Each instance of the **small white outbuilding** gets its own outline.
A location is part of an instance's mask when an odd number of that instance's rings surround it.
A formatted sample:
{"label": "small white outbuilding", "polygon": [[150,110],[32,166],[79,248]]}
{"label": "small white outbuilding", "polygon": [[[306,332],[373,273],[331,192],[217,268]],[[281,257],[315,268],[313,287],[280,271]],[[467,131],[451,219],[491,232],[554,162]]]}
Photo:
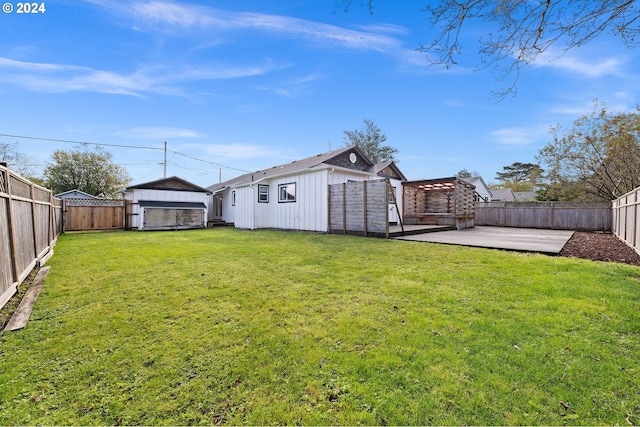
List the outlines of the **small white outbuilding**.
{"label": "small white outbuilding", "polygon": [[205,189],[178,177],[171,177],[128,187],[124,190],[125,214],[126,228],[136,230],[168,230],[206,228],[207,221],[209,192]]}

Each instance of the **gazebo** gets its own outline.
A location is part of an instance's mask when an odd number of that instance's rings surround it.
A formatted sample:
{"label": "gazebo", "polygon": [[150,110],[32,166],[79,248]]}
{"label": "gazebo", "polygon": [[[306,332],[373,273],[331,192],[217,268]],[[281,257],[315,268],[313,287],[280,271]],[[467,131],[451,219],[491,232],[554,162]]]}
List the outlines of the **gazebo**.
{"label": "gazebo", "polygon": [[474,200],[475,186],[458,177],[403,182],[403,220],[405,225],[455,225],[457,229],[472,228],[475,224],[475,204]]}

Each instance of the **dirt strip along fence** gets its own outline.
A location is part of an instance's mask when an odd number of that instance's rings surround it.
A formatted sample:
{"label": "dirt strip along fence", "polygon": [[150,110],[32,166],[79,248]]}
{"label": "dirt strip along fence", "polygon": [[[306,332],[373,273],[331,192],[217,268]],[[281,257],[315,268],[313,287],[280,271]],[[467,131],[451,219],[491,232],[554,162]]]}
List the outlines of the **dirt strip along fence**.
{"label": "dirt strip along fence", "polygon": [[610,202],[589,202],[585,203],[569,202],[480,202],[475,205],[475,224],[496,226],[568,230],[597,231],[608,231],[612,229],[612,211]]}
{"label": "dirt strip along fence", "polygon": [[640,254],[640,187],[639,187],[613,201],[613,231],[616,236],[630,246],[634,248],[636,252]]}
{"label": "dirt strip along fence", "polygon": [[70,198],[64,200],[64,231],[78,231],[109,230],[124,229],[125,224],[124,217],[124,204],[123,200],[98,199],[78,198]]}
{"label": "dirt strip along fence", "polygon": [[388,235],[388,183],[386,179],[381,180],[361,181],[329,185],[329,232],[335,234],[343,234],[384,237]]}
{"label": "dirt strip along fence", "polygon": [[20,176],[4,166],[0,164],[0,309],[16,293],[18,287],[35,267],[44,264],[53,253],[53,247],[59,235],[62,231],[62,201],[54,198],[51,191],[39,186]]}

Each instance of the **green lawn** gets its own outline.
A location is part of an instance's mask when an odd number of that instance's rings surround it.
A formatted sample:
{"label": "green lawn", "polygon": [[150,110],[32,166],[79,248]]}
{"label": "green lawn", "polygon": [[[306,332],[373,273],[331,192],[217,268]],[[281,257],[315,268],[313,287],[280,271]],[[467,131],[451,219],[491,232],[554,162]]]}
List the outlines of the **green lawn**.
{"label": "green lawn", "polygon": [[23,331],[0,334],[0,424],[113,424],[176,425],[198,424],[413,425],[417,424],[640,425],[640,268],[616,264],[432,244],[306,233],[216,229],[178,232],[130,232],[67,234],[60,237],[50,264],[52,268],[29,323]]}

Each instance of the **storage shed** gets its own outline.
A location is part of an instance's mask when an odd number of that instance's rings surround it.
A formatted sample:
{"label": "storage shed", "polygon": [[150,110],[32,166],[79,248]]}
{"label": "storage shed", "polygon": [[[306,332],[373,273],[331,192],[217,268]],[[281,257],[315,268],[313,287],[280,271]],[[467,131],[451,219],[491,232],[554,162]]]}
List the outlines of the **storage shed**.
{"label": "storage shed", "polygon": [[474,200],[475,186],[457,177],[403,182],[403,216],[405,225],[455,225],[457,229],[475,227],[475,204]]}
{"label": "storage shed", "polygon": [[125,228],[136,230],[167,230],[205,228],[207,219],[207,200],[210,193],[205,189],[180,178],[176,176],[159,180],[131,186],[125,189],[123,197],[125,202]]}

